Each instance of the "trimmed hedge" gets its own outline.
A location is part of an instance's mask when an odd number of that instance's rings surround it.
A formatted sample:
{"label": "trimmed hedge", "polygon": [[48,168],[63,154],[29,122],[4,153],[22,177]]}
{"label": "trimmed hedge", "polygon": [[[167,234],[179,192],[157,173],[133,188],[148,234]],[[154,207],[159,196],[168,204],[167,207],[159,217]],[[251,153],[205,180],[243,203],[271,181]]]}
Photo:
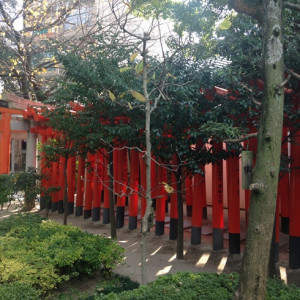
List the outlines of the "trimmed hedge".
{"label": "trimmed hedge", "polygon": [[33,214],[13,216],[12,219],[8,218],[4,223],[0,222],[0,232],[2,232],[2,236],[0,236],[0,283],[18,282],[24,284],[30,285],[44,293],[54,288],[61,282],[80,275],[93,275],[96,270],[109,271],[123,260],[124,249],[117,245],[117,243],[109,239],[103,237],[82,232],[80,228],[72,226],[64,226],[52,221],[44,221]]}
{"label": "trimmed hedge", "polygon": [[30,285],[17,282],[12,282],[14,283],[10,283],[2,284],[0,286],[0,300],[21,300],[19,299],[26,300],[36,300],[41,299],[40,296],[40,292],[35,289]]}
{"label": "trimmed hedge", "polygon": [[[139,300],[145,299],[150,300],[221,300],[232,299],[233,292],[236,290],[238,282],[238,277],[237,273],[229,274],[201,273],[180,272],[175,274],[161,276],[155,281],[145,286],[141,286],[137,289],[130,291],[126,291],[118,294],[112,293],[105,295],[99,295],[94,298],[96,300]],[[275,279],[270,279],[268,282],[266,300],[300,300],[300,288],[293,286],[290,287],[284,284],[281,280]]]}

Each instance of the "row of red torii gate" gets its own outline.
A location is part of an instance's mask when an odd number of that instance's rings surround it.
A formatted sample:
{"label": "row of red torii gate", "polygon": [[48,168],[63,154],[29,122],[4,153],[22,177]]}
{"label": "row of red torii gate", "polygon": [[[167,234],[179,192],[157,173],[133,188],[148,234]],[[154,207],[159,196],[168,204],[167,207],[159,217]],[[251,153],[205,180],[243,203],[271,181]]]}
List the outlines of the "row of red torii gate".
{"label": "row of red torii gate", "polygon": [[[205,166],[205,175],[196,174],[192,176],[186,176],[182,185],[184,194],[186,219],[185,226],[191,230],[191,244],[200,244],[202,234],[212,234],[212,246],[214,250],[222,249],[224,245],[224,235],[226,231],[229,241],[229,253],[235,254],[240,252],[240,245],[244,235],[241,231],[242,220],[247,220],[247,213],[250,203],[250,191],[241,189],[241,161],[237,156],[218,163]],[[64,158],[41,170],[46,175],[42,181],[42,186],[46,189],[50,187],[62,187],[59,191],[52,193],[51,210],[61,213],[66,209],[69,214],[91,218],[94,222],[101,221],[105,224],[110,223],[108,155],[106,149],[100,149],[96,154],[89,153],[86,159],[80,156],[69,158],[67,166],[68,190],[68,207],[63,207],[63,188],[65,184],[63,174]],[[26,159],[26,167],[36,166],[36,146],[37,138],[43,144],[54,134],[51,128],[44,126],[45,118],[31,107],[39,105],[6,93],[2,97],[0,105],[0,174],[11,172],[12,145],[13,138],[26,139],[27,144]],[[128,216],[128,228],[132,230],[138,227],[139,221],[145,212],[146,204],[145,196],[146,186],[144,152],[137,149],[124,148],[114,148],[113,155],[114,189],[116,209],[116,222],[117,228],[124,227]],[[300,202],[298,190],[300,179],[300,132],[295,135],[294,144],[285,143],[282,147],[282,152],[291,157],[292,165],[290,172],[282,174],[278,189],[275,234],[275,246],[278,255],[280,231],[285,234],[289,234],[289,267],[295,269],[300,268]],[[177,191],[175,175],[168,166],[160,164],[153,158],[151,174],[155,232],[156,235],[163,235],[167,226],[170,239],[177,239]],[[248,146],[249,150],[256,150],[256,140],[250,140]],[[207,218],[207,210],[209,206],[211,221],[207,229],[207,223],[202,220]],[[284,128],[283,137],[287,137],[288,129]],[[240,218],[245,211],[246,218]]]}

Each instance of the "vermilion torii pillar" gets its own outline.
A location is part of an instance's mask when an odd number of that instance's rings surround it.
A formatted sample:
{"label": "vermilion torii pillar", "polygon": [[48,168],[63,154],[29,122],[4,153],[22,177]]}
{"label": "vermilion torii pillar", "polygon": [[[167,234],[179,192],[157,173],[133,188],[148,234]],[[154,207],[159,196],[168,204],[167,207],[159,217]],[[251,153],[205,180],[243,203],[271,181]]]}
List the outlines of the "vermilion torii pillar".
{"label": "vermilion torii pillar", "polygon": [[300,192],[300,131],[297,131],[294,136],[293,141],[291,145],[291,155],[292,159],[290,177],[290,196],[291,198],[289,234],[289,267],[293,269],[300,268],[300,206],[299,196]]}
{"label": "vermilion torii pillar", "polygon": [[[278,188],[278,197],[280,201],[280,207],[281,225],[281,229],[282,233],[288,234],[289,232],[289,220],[290,212],[289,181],[289,172],[285,171],[284,171],[279,174],[280,181],[279,179]],[[282,145],[281,152],[287,159],[288,157],[288,142],[286,139],[285,141]],[[283,140],[288,138],[287,137],[288,135],[288,131],[287,127],[283,127]]]}
{"label": "vermilion torii pillar", "polygon": [[171,195],[170,212],[170,224],[169,239],[172,240],[176,240],[177,238],[177,233],[178,219],[177,200],[177,195],[176,178],[174,172],[171,172],[171,183],[170,185],[173,189],[174,190]]}
{"label": "vermilion torii pillar", "polygon": [[101,203],[102,179],[101,173],[103,160],[103,157],[99,151],[95,153],[95,162],[94,177],[93,182],[94,180],[93,195],[93,200],[92,217],[92,221],[99,221],[100,219]]}
{"label": "vermilion torii pillar", "polygon": [[[59,164],[58,162],[54,162],[52,166],[52,185],[55,187],[59,187]],[[57,191],[52,194],[51,211],[53,212],[58,210],[59,195],[59,191]]]}
{"label": "vermilion torii pillar", "polygon": [[117,191],[117,198],[116,219],[116,228],[120,228],[124,227],[125,205],[126,201],[127,177],[127,149],[120,149],[122,150],[117,150],[118,160],[117,176],[116,179],[118,181],[117,188],[116,193]]}
{"label": "vermilion torii pillar", "polygon": [[92,213],[92,204],[93,194],[94,180],[93,182],[94,177],[93,172],[94,174],[95,160],[95,155],[91,153],[88,153],[87,160],[89,164],[86,169],[86,178],[85,187],[84,206],[84,219],[87,219],[91,217]]}
{"label": "vermilion torii pillar", "polygon": [[139,152],[136,150],[132,149],[131,151],[130,149],[130,190],[131,188],[129,195],[129,223],[128,225],[130,231],[137,228],[138,203],[139,193],[138,189],[139,187]]}
{"label": "vermilion torii pillar", "polygon": [[155,235],[159,236],[164,234],[165,218],[165,209],[167,198],[166,191],[165,191],[163,182],[167,183],[167,170],[165,167],[161,166],[157,166],[157,175],[158,181],[157,188],[156,209],[156,216],[155,231]]}
{"label": "vermilion torii pillar", "polygon": [[76,156],[75,156],[68,158],[67,170],[68,190],[68,196],[67,211],[68,215],[74,213],[74,207],[75,185],[76,165]]}
{"label": "vermilion torii pillar", "polygon": [[78,157],[77,180],[76,191],[76,205],[75,216],[82,216],[83,212],[84,193],[84,189],[85,167],[85,158],[80,155]]}
{"label": "vermilion torii pillar", "polygon": [[192,197],[193,201],[192,206],[193,207],[192,212],[192,218],[191,239],[191,244],[194,245],[199,244],[201,243],[202,227],[203,208],[203,204],[205,201],[206,196],[205,193],[205,177],[199,174],[195,174],[193,179],[194,183],[193,182]]}
{"label": "vermilion torii pillar", "polygon": [[186,204],[186,213],[188,217],[192,216],[193,200],[192,178],[191,176],[187,176],[185,180],[185,186]]}
{"label": "vermilion torii pillar", "polygon": [[103,169],[104,167],[103,174],[103,191],[104,189],[103,198],[104,196],[103,203],[103,224],[107,224],[110,223],[110,205],[109,196],[110,192],[109,187],[110,184],[109,183],[111,179],[109,177],[109,163],[108,155],[109,155],[106,150],[103,149]]}
{"label": "vermilion torii pillar", "polygon": [[223,235],[224,231],[223,206],[223,161],[215,162],[212,167],[212,216],[213,238],[213,250],[223,249],[223,243],[224,239]]}
{"label": "vermilion torii pillar", "polygon": [[231,157],[227,159],[227,188],[228,210],[228,215],[229,237],[229,254],[240,254],[240,197],[239,174],[239,157]]}
{"label": "vermilion torii pillar", "polygon": [[11,115],[8,111],[10,109],[0,108],[0,113],[1,111],[0,118],[0,174],[9,174],[10,170],[10,142],[11,138],[10,127]]}

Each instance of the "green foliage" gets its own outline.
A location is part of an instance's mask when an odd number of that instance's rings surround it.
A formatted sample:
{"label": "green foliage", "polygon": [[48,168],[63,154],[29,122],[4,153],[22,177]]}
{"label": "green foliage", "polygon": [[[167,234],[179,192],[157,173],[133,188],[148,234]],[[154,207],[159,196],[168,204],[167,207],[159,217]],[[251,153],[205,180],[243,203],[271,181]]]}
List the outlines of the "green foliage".
{"label": "green foliage", "polygon": [[44,219],[39,214],[25,213],[23,214],[18,214],[12,215],[9,217],[1,220],[0,225],[0,235],[1,237],[6,235],[9,231],[17,227],[26,227],[35,226],[41,223]]}
{"label": "green foliage", "polygon": [[0,177],[0,205],[1,205],[9,201],[14,191],[14,179],[12,175],[8,174],[1,174]]}
{"label": "green foliage", "polygon": [[[129,299],[141,300],[143,299],[152,300],[196,300],[200,299],[207,300],[218,300],[232,299],[233,292],[237,289],[238,281],[238,276],[236,273],[228,274],[204,273],[198,273],[181,272],[174,274],[161,276],[155,281],[146,285],[130,291],[126,291],[118,294],[113,292],[107,295],[100,294],[94,299],[97,300],[125,300]],[[271,279],[268,281],[267,292],[267,300],[273,300],[277,299],[286,300],[293,300],[300,299],[300,288],[293,286],[290,287],[286,285],[279,279]]]}
{"label": "green foliage", "polygon": [[35,216],[29,214],[25,217],[21,216],[13,217],[14,225],[8,221],[4,224],[2,232],[8,231],[6,234],[0,237],[0,258],[1,262],[0,269],[0,283],[19,282],[31,285],[42,292],[45,292],[54,288],[57,284],[70,278],[81,275],[93,275],[95,271],[100,269],[106,272],[112,269],[118,263],[122,261],[122,253],[125,251],[113,241],[109,239],[83,232],[78,227],[68,226],[64,226],[52,221],[42,221]]}
{"label": "green foliage", "polygon": [[223,300],[232,298],[232,294],[237,284],[237,274],[231,274],[230,276],[221,274],[221,275],[211,273],[197,273],[199,274],[185,272],[181,272],[171,275],[161,276],[155,281],[146,286],[142,286],[135,290],[121,293],[117,295],[112,295],[112,294],[102,298],[100,297],[95,299],[145,299],[162,300],[175,299],[180,300],[184,299],[189,300],[195,299],[212,300]]}
{"label": "green foliage", "polygon": [[40,184],[41,176],[34,167],[29,167],[26,171],[22,171],[18,173],[16,173],[16,190],[20,191],[24,191],[25,195],[24,194],[25,201],[24,205],[25,209],[30,209],[34,207],[37,196],[40,192]]}
{"label": "green foliage", "polygon": [[117,274],[113,274],[113,275],[103,282],[101,282],[99,287],[97,289],[97,294],[94,296],[92,296],[85,300],[92,300],[98,297],[112,293],[120,293],[124,291],[128,291],[139,288],[139,283],[136,282],[131,280],[128,276],[122,276]]}
{"label": "green foliage", "polygon": [[6,299],[15,300],[21,300],[19,299],[26,300],[36,300],[41,299],[40,296],[40,292],[32,287],[30,284],[26,284],[18,282],[12,282],[10,283],[0,284],[0,300],[8,300]]}

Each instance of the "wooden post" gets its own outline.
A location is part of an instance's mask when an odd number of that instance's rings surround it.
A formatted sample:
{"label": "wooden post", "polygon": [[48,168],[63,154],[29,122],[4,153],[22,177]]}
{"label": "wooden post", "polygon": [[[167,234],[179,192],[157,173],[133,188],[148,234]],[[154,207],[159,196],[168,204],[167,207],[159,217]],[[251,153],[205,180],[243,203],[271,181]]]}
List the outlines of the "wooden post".
{"label": "wooden post", "polygon": [[75,216],[82,216],[83,212],[83,208],[84,192],[84,187],[85,167],[85,159],[81,156],[79,154],[78,159],[77,179],[76,194],[76,207]]}
{"label": "wooden post", "polygon": [[130,231],[137,228],[138,203],[138,198],[139,174],[139,154],[136,150],[132,149],[130,152],[130,186],[131,190],[129,196],[129,223],[128,225]]}
{"label": "wooden post", "polygon": [[290,186],[291,206],[290,211],[289,246],[289,267],[292,269],[296,269],[300,268],[300,217],[299,219],[300,211],[300,203],[299,199],[300,189],[300,131],[296,131],[293,141],[291,145],[291,155],[292,159],[290,177]]}
{"label": "wooden post", "polygon": [[199,174],[195,174],[193,180],[194,178],[194,181],[192,193],[193,193],[192,197],[193,201],[192,206],[193,207],[192,214],[192,219],[191,240],[191,244],[193,245],[200,244],[201,242],[202,229],[203,209],[203,201],[204,203],[206,197],[205,192],[205,180],[203,176]]}
{"label": "wooden post", "polygon": [[165,220],[165,208],[167,197],[166,192],[164,188],[163,182],[167,182],[167,169],[161,166],[158,166],[157,169],[158,185],[158,189],[156,201],[156,215],[155,232],[155,236],[159,236],[164,234]]}
{"label": "wooden post", "polygon": [[170,185],[174,190],[171,195],[170,214],[170,229],[169,236],[170,240],[176,240],[177,238],[177,234],[178,218],[177,201],[177,197],[176,178],[174,172],[172,172],[171,175],[171,181]]}
{"label": "wooden post", "polygon": [[223,249],[223,240],[224,242],[223,234],[224,230],[223,209],[223,164],[221,160],[219,163],[214,163],[212,167],[212,216],[213,238],[213,249],[216,250]]}
{"label": "wooden post", "polygon": [[227,185],[228,207],[228,214],[229,236],[229,254],[240,254],[240,205],[239,182],[239,157],[232,157],[227,159]]}
{"label": "wooden post", "polygon": [[90,153],[88,153],[87,160],[89,164],[89,165],[86,169],[86,180],[85,187],[84,206],[84,219],[87,219],[91,217],[92,211],[92,204],[93,194],[94,180],[93,182],[94,176],[93,172],[94,174],[95,159],[95,155]]}

